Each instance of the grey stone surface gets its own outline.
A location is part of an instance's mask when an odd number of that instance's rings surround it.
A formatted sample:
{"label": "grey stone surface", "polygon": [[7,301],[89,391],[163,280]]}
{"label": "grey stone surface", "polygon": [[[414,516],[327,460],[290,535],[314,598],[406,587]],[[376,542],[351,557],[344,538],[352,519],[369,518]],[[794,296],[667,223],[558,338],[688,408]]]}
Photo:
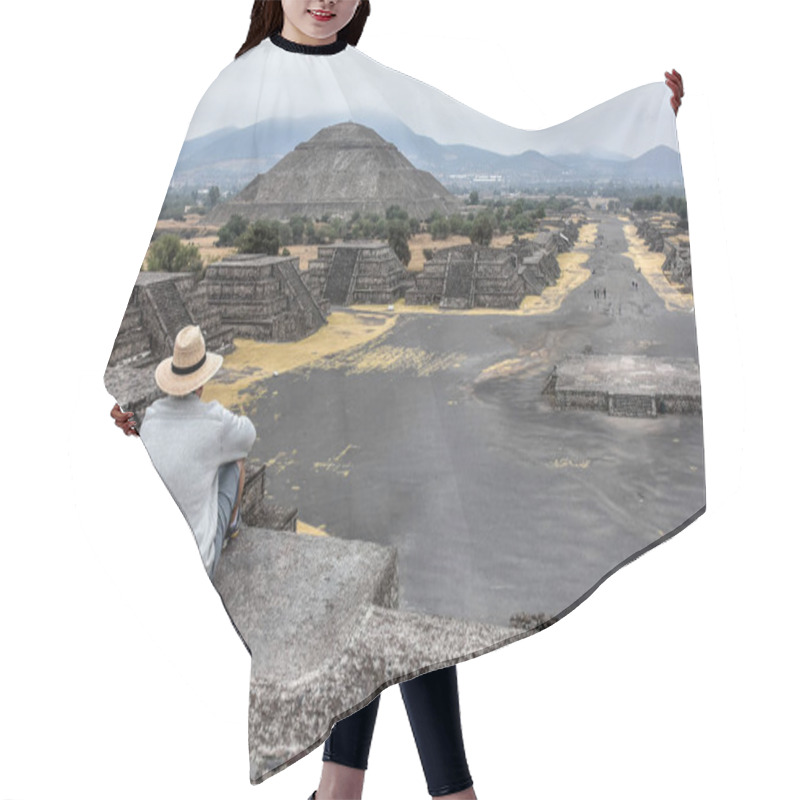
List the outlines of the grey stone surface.
{"label": "grey stone surface", "polygon": [[475,656],[527,634],[519,630],[399,610],[395,549],[367,542],[246,528],[228,544],[213,580],[233,621],[252,653],[249,722],[251,780],[256,784],[300,758],[327,738],[334,723],[359,709],[390,684]]}
{"label": "grey stone surface", "polygon": [[582,408],[607,411],[618,416],[655,416],[659,413],[702,413],[699,370],[696,360],[634,355],[610,355],[594,356],[575,355],[567,357],[557,365],[544,391],[552,396],[556,408]]}
{"label": "grey stone surface", "polygon": [[328,537],[246,528],[226,548],[215,575],[215,583],[234,622],[252,652],[254,675],[288,679],[315,668],[331,654],[340,653],[357,631],[367,604],[396,605],[397,591],[396,556],[392,548],[366,542],[346,541]]}
{"label": "grey stone surface", "polygon": [[315,299],[299,276],[299,261],[298,257],[257,254],[234,254],[207,267],[204,283],[208,304],[220,314],[222,320],[234,330],[237,337],[254,339],[260,341],[296,341],[309,336],[325,324],[325,318]]}

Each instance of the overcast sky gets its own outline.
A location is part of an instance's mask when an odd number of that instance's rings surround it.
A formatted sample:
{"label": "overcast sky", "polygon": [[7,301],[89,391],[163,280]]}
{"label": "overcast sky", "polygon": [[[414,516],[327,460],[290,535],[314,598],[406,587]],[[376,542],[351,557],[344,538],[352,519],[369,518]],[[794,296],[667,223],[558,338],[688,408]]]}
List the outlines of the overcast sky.
{"label": "overcast sky", "polygon": [[[224,68],[202,99],[192,119],[187,138],[195,138],[226,127],[245,128],[267,119],[323,118],[326,125],[350,120],[367,124],[376,117],[397,117],[417,134],[428,136],[441,144],[467,144],[507,155],[533,150],[549,155],[603,150],[634,158],[660,144],[677,150],[674,115],[669,104],[669,90],[662,82],[635,87],[556,126],[533,132],[511,127],[475,110],[423,82],[381,64],[353,47],[332,56],[310,56],[287,52],[266,41]],[[521,102],[534,102],[535,87],[525,84],[517,90]]]}

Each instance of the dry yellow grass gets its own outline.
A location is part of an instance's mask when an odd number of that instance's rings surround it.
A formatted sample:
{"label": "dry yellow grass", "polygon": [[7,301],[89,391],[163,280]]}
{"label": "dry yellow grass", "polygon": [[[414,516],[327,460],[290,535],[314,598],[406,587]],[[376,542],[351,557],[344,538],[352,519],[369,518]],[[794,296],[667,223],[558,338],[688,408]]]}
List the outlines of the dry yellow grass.
{"label": "dry yellow grass", "polygon": [[377,371],[382,372],[411,371],[418,376],[428,376],[436,372],[458,365],[465,355],[457,353],[442,354],[429,352],[419,348],[379,345],[371,348],[349,350],[334,357],[317,363],[318,368],[329,369],[343,369],[347,375],[360,374]]}
{"label": "dry yellow grass", "polygon": [[693,295],[681,291],[670,284],[663,272],[662,268],[665,260],[665,254],[650,251],[644,241],[637,236],[635,224],[626,224],[623,229],[629,246],[625,254],[633,260],[635,266],[641,273],[663,301],[669,311],[693,312],[694,306]]}
{"label": "dry yellow grass", "polygon": [[297,524],[297,533],[300,533],[318,536],[328,536],[329,534],[324,530],[324,526],[316,527],[302,521],[298,519]]}
{"label": "dry yellow grass", "polygon": [[440,240],[434,241],[432,237],[429,233],[422,233],[412,237],[409,241],[409,248],[411,252],[411,260],[407,268],[411,271],[422,271],[425,262],[424,249],[433,249],[433,250],[460,245],[470,244],[469,238],[465,236],[451,236],[444,240]]}
{"label": "dry yellow grass", "polygon": [[396,319],[393,315],[371,312],[363,313],[333,312],[328,319],[328,324],[309,337],[298,342],[275,343],[236,339],[234,352],[225,357],[223,369],[204,391],[204,398],[217,401],[228,408],[245,411],[258,399],[271,391],[267,380],[275,372],[281,373],[312,364],[323,364],[326,357],[354,348],[385,333],[393,327]]}
{"label": "dry yellow grass", "polygon": [[292,245],[287,248],[291,256],[299,258],[299,267],[302,272],[308,269],[309,262],[317,259],[317,255],[318,247],[315,245]]}
{"label": "dry yellow grass", "polygon": [[502,360],[486,368],[481,372],[476,380],[476,383],[491,380],[498,378],[506,378],[518,375],[530,367],[530,359],[519,357]]}
{"label": "dry yellow grass", "polygon": [[591,459],[585,459],[578,461],[574,461],[569,458],[565,457],[549,462],[548,466],[555,469],[564,469],[568,468],[579,469],[587,469],[591,463]]}

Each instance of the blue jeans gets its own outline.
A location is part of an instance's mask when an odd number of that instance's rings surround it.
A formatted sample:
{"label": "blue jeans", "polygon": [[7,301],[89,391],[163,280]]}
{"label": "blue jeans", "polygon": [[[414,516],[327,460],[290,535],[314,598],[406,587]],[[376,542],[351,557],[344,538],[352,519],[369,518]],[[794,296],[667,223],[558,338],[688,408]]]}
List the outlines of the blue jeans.
{"label": "blue jeans", "polygon": [[240,477],[240,471],[238,463],[233,462],[222,465],[218,470],[218,514],[217,529],[214,544],[215,550],[213,563],[209,575],[212,579],[222,552],[222,546],[231,518],[232,513],[238,496],[238,488]]}

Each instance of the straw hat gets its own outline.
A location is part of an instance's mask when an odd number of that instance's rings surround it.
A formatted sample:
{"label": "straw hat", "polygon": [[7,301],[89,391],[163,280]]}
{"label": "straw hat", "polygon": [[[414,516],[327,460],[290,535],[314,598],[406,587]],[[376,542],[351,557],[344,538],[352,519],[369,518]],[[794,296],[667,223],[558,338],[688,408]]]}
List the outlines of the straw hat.
{"label": "straw hat", "polygon": [[205,341],[199,326],[187,326],[178,333],[175,339],[173,356],[165,359],[156,367],[155,376],[156,382],[160,389],[169,395],[178,396],[188,395],[206,383],[221,367],[223,360],[221,355],[206,352]]}

